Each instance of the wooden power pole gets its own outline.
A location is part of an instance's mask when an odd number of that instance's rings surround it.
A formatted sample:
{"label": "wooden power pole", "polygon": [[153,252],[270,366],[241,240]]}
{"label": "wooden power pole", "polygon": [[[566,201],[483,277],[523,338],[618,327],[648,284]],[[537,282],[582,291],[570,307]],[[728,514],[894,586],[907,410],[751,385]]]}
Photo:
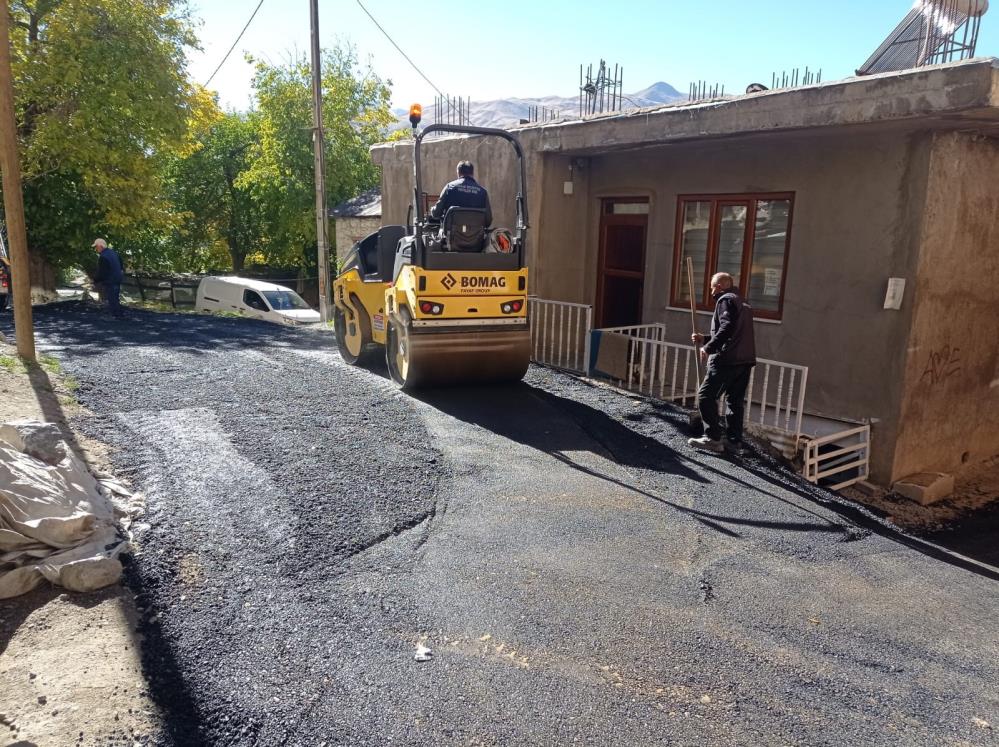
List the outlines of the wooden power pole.
{"label": "wooden power pole", "polygon": [[324,141],[322,118],[322,75],[318,20],[318,0],[310,0],[311,50],[313,109],[313,128],[315,175],[316,219],[318,255],[318,283],[321,319],[324,324],[330,320],[330,303],[329,270],[328,221],[325,192],[325,174]]}
{"label": "wooden power pole", "polygon": [[36,357],[34,341],[31,301],[30,265],[28,257],[18,145],[10,54],[10,14],[7,0],[3,0],[0,10],[0,169],[2,173],[3,198],[10,250],[11,269],[13,290],[13,306],[17,351],[22,358],[33,361]]}

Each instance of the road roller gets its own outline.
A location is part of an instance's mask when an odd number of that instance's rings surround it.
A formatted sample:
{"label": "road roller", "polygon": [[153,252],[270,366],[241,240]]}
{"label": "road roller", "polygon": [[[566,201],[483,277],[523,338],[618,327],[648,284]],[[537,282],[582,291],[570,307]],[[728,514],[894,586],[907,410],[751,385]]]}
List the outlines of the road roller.
{"label": "road roller", "polygon": [[[528,271],[525,262],[525,242],[528,229],[525,162],[521,145],[515,136],[502,129],[435,123],[418,132],[419,106],[412,107],[410,117],[413,127],[414,191],[407,226],[385,225],[353,246],[333,284],[333,320],[337,345],[344,360],[357,366],[383,354],[392,379],[403,389],[520,380],[529,366],[531,343],[527,305]],[[426,137],[439,131],[507,140],[519,162],[514,229],[486,226],[486,210],[451,207],[439,222],[432,218],[422,200],[421,145]]]}

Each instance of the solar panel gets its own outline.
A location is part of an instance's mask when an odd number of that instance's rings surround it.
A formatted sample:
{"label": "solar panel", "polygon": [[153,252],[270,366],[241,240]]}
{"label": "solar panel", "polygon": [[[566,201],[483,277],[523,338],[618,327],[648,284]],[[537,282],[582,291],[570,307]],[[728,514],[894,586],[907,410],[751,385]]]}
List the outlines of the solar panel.
{"label": "solar panel", "polygon": [[974,57],[982,15],[989,9],[988,0],[917,0],[912,8],[892,32],[871,56],[857,71],[858,76],[909,69]]}

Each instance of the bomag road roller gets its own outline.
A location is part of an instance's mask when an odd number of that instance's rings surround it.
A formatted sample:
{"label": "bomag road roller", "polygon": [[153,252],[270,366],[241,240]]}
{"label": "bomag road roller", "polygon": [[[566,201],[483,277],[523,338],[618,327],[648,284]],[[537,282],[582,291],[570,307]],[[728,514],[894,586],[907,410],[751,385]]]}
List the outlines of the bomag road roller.
{"label": "bomag road roller", "polygon": [[[529,366],[531,342],[527,309],[528,270],[525,266],[525,241],[528,228],[523,150],[515,136],[501,129],[435,124],[417,133],[420,111],[414,105],[410,117],[414,130],[414,191],[408,226],[386,225],[353,246],[333,286],[335,336],[343,359],[354,365],[383,351],[391,378],[404,389],[466,383],[514,381],[521,379]],[[519,161],[515,230],[487,227],[485,210],[451,207],[438,223],[427,215],[423,200],[420,152],[423,139],[436,131],[500,138],[509,142]]]}

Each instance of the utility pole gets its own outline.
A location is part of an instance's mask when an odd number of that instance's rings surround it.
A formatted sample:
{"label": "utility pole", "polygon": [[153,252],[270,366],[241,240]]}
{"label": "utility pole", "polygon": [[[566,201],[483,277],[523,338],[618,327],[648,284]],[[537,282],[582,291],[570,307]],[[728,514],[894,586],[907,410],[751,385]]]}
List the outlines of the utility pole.
{"label": "utility pole", "polygon": [[310,0],[311,50],[313,101],[313,131],[315,174],[317,243],[318,247],[318,283],[321,319],[324,324],[330,320],[328,221],[325,196],[324,141],[322,120],[321,55],[319,41],[318,16],[318,0]]}
{"label": "utility pole", "polygon": [[30,268],[28,256],[15,114],[9,38],[10,14],[8,0],[2,0],[0,11],[0,169],[2,173],[3,198],[8,232],[13,290],[13,310],[15,326],[17,353],[24,359],[32,361],[36,360],[30,292]]}

